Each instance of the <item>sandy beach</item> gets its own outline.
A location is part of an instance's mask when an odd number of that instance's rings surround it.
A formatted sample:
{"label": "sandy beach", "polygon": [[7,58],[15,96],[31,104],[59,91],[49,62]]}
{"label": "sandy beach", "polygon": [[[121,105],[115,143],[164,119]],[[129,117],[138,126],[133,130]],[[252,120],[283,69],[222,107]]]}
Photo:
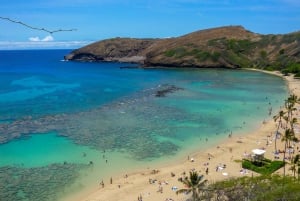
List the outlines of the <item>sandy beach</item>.
{"label": "sandy beach", "polygon": [[[265,156],[270,159],[274,159],[274,134],[276,130],[276,123],[272,120],[262,123],[259,129],[245,135],[239,136],[234,134],[223,142],[216,146],[203,151],[186,156],[186,158],[174,165],[170,165],[153,169],[147,169],[136,172],[130,172],[126,175],[123,175],[118,178],[112,178],[112,185],[110,180],[104,182],[104,186],[96,184],[92,193],[87,196],[83,195],[72,199],[72,200],[85,201],[137,201],[139,196],[144,201],[160,201],[171,200],[182,201],[187,199],[189,195],[176,195],[176,189],[180,189],[184,187],[178,180],[184,173],[188,174],[192,170],[196,171],[204,175],[209,182],[213,182],[233,177],[238,177],[246,175],[251,176],[257,174],[250,171],[242,171],[240,160],[250,154],[253,149],[262,148],[266,150]],[[293,76],[284,77],[287,82],[290,91],[300,98],[300,80],[293,79]],[[280,140],[278,140],[279,149],[284,149]],[[281,76],[279,72],[266,72]],[[296,114],[299,122],[299,113]],[[288,175],[293,172],[287,171]],[[282,159],[282,154],[279,158]],[[283,170],[278,170],[279,173]],[[272,116],[276,114],[274,112]]]}

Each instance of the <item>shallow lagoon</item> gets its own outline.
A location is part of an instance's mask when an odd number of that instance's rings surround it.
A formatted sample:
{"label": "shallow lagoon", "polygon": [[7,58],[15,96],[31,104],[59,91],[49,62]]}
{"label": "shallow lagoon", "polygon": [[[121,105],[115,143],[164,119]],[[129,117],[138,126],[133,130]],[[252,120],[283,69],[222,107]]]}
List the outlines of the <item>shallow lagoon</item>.
{"label": "shallow lagoon", "polygon": [[[45,201],[57,199],[50,190],[64,189],[60,197],[71,190],[82,189],[90,184],[96,186],[101,179],[107,179],[113,175],[170,162],[192,152],[212,145],[232,134],[242,134],[259,126],[264,119],[270,118],[269,109],[276,111],[283,102],[287,94],[287,88],[282,78],[262,73],[242,70],[236,71],[217,69],[190,69],[186,70],[172,69],[119,69],[126,64],[116,63],[81,63],[60,61],[67,50],[46,50],[44,51],[1,51],[0,78],[0,137],[4,144],[0,145],[0,183],[7,182],[12,169],[20,175],[37,174],[40,183],[52,181],[52,188],[41,189]],[[8,200],[35,200],[26,193],[26,186],[32,186],[31,180],[24,179],[17,182],[13,180],[8,192],[18,192],[6,196],[18,196],[4,198]],[[157,91],[167,89],[172,85],[179,89],[160,97],[155,96]],[[59,182],[64,175],[73,175],[68,182]],[[63,173],[53,181],[51,175],[55,175],[58,171]],[[19,190],[18,182],[28,183]],[[8,191],[7,187],[1,186],[0,191]],[[43,175],[47,169],[50,175]],[[16,60],[17,56],[24,58]]]}

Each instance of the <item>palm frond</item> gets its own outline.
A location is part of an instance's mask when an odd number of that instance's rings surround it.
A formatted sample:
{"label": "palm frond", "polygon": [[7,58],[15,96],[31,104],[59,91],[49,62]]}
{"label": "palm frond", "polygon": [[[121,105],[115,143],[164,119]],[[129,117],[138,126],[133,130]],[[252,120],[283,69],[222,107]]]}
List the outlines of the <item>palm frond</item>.
{"label": "palm frond", "polygon": [[188,194],[193,190],[191,189],[180,189],[176,191],[176,194],[184,194],[182,193],[187,194]]}

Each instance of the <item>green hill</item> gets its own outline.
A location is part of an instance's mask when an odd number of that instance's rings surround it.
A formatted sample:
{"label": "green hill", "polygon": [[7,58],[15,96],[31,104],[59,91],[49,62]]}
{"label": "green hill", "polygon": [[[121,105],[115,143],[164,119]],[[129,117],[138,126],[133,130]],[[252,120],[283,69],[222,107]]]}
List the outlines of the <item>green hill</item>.
{"label": "green hill", "polygon": [[122,38],[116,38],[99,41],[76,50],[65,57],[67,60],[88,61],[109,61],[132,62],[140,63],[145,67],[194,67],[198,68],[209,67],[240,68],[256,68],[268,70],[279,70],[285,72],[300,73],[300,32],[276,35],[275,34],[265,35],[254,33],[247,30],[240,26],[228,26],[198,31],[178,37],[163,39],[144,39]]}

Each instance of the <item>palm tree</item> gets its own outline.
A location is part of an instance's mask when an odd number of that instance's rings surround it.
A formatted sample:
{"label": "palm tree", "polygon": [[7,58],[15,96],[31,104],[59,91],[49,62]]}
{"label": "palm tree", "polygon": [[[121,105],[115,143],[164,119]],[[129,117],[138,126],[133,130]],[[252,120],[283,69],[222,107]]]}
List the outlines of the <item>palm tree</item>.
{"label": "palm tree", "polygon": [[277,139],[279,132],[279,130],[282,125],[282,120],[285,114],[285,112],[281,110],[280,112],[279,110],[279,113],[273,117],[274,121],[276,122],[278,119],[278,124],[275,136],[275,153],[278,153],[277,148]]}
{"label": "palm tree", "polygon": [[292,103],[294,106],[295,103],[299,103],[300,99],[300,98],[297,97],[297,95],[293,94],[292,93],[288,99],[288,102]]}
{"label": "palm tree", "polygon": [[[282,117],[285,121],[286,124],[284,128],[283,128],[285,132],[284,133],[284,137],[283,135],[282,141],[285,141],[284,146],[284,155],[283,159],[284,167],[284,171],[283,175],[285,179],[286,168],[285,163],[286,158],[286,154],[287,148],[291,148],[290,147],[291,140],[293,142],[297,142],[298,140],[296,136],[295,135],[294,128],[294,124],[295,124],[297,120],[293,116],[293,112],[297,110],[297,108],[295,108],[295,104],[298,103],[299,103],[300,99],[296,96],[297,95],[291,94],[285,102],[285,104],[286,114]],[[295,176],[296,168],[296,164],[295,164],[293,165],[292,165],[291,169],[294,173]],[[297,164],[298,168],[297,172],[299,177],[299,171],[300,169],[298,165]],[[300,160],[299,159],[297,155],[296,160]],[[291,152],[289,152],[289,156],[291,156]],[[292,162],[293,164],[294,162],[295,158]],[[284,179],[283,181],[283,186],[284,184]]]}
{"label": "palm tree", "polygon": [[294,126],[297,122],[297,117],[296,119],[295,117],[291,119],[290,122],[291,129],[294,131]]}
{"label": "palm tree", "polygon": [[185,193],[188,194],[192,192],[192,197],[193,201],[199,200],[199,194],[201,190],[204,190],[204,188],[207,182],[207,180],[202,181],[202,179],[205,177],[202,175],[198,175],[198,173],[194,171],[191,171],[189,177],[186,177],[182,182],[186,187],[187,188],[180,189],[176,191],[176,195],[177,194]]}
{"label": "palm tree", "polygon": [[289,120],[293,119],[293,112],[297,110],[297,108],[295,108],[295,104],[300,102],[300,100],[296,95],[292,94],[291,94],[285,102],[285,107],[287,110],[288,114],[288,118]]}
{"label": "palm tree", "polygon": [[294,126],[297,122],[297,118],[293,117],[293,112],[298,110],[297,109],[295,106],[295,104],[299,102],[299,100],[297,96],[293,94],[286,100],[286,102],[287,116],[284,117],[286,121],[286,130],[289,129],[290,135],[288,141],[288,148],[292,147],[291,146],[290,142],[298,142],[298,140],[296,136],[295,137]]}
{"label": "palm tree", "polygon": [[285,164],[286,156],[287,148],[289,147],[290,141],[294,139],[294,135],[293,131],[289,128],[288,127],[285,131],[284,135],[282,139],[282,141],[284,141],[285,142],[284,149],[283,164],[284,162],[284,177],[285,175]]}
{"label": "palm tree", "polygon": [[300,154],[298,154],[293,158],[292,163],[292,165],[290,169],[291,170],[293,171],[294,178],[296,178],[296,175],[295,175],[297,171],[298,177],[299,180],[299,174],[300,160]]}

